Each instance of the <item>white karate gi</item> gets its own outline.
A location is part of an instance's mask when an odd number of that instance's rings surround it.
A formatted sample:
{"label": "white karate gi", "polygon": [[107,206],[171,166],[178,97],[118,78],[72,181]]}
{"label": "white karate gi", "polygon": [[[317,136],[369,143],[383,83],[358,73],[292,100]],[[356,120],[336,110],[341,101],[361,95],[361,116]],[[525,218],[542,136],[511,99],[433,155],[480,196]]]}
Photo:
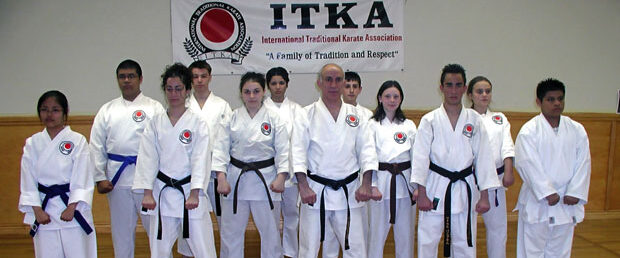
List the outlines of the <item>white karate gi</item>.
{"label": "white karate gi", "polygon": [[[246,171],[239,177],[242,170],[231,163],[232,158],[248,163],[263,161],[274,157],[274,165],[259,169],[265,180],[267,188],[276,178],[277,174],[284,173],[289,177],[289,138],[285,123],[279,117],[278,112],[263,105],[251,119],[246,108],[243,106],[234,110],[230,120],[225,123],[213,152],[213,170],[224,172],[231,187],[231,193],[224,197],[222,201],[221,251],[219,257],[243,257],[244,251],[244,235],[250,212],[261,237],[261,257],[265,258],[274,257],[282,257],[282,248],[278,228],[280,220],[276,209],[271,209],[265,186],[255,171],[251,170]],[[269,189],[269,194],[275,208],[280,205],[281,194],[273,192]],[[237,212],[233,214],[233,199],[235,195],[235,186],[237,182]]]}
{"label": "white karate gi", "polygon": [[[373,137],[379,162],[392,163],[411,162],[413,158],[413,144],[417,130],[414,122],[408,119],[402,122],[393,122],[386,117],[380,123],[371,118],[368,128]],[[395,223],[393,227],[396,257],[404,258],[406,257],[413,258],[413,249],[415,221],[415,205],[411,204],[410,190],[413,194],[413,187],[409,186],[411,169],[402,170],[403,176],[396,175],[396,204]],[[379,201],[372,200],[368,202],[369,210],[368,257],[373,258],[383,257],[384,246],[390,227],[390,184],[392,175],[389,171],[379,170],[373,174],[373,184],[382,193],[383,199]]]}
{"label": "white karate gi", "polygon": [[[418,224],[418,256],[423,257],[437,257],[437,247],[444,228],[444,199],[450,179],[430,170],[429,166],[431,162],[449,171],[460,171],[474,164],[479,190],[485,190],[500,187],[486,130],[481,117],[476,111],[462,107],[454,130],[442,103],[440,107],[424,115],[420,122],[414,145],[414,160],[412,166],[411,182],[425,186],[427,195],[435,207],[428,212],[420,212]],[[461,180],[452,184],[451,219],[451,257],[475,257],[476,221],[475,207],[479,196],[473,174],[465,178],[471,189],[472,197],[471,209],[472,237],[473,247],[469,247],[467,241],[467,228],[468,206],[467,185]]]}
{"label": "white karate gi", "polygon": [[[202,108],[201,107],[193,94],[189,97],[185,105],[195,113],[200,114],[207,123],[209,130],[210,141],[209,151],[210,154],[212,152],[212,146],[216,141],[218,137],[218,131],[224,120],[231,115],[232,111],[229,105],[225,100],[211,92],[207,98]],[[216,175],[212,173],[211,177],[206,188],[210,203],[210,211],[215,211],[216,207],[215,200],[216,202],[215,194],[217,191],[214,186],[213,181]],[[194,256],[191,251],[187,242],[183,238],[179,238],[177,245],[178,252],[185,256],[192,257]],[[221,217],[216,214],[217,224],[219,228]],[[209,163],[206,172],[211,173],[211,164]]]}
{"label": "white karate gi", "polygon": [[[366,126],[366,122],[360,119],[360,115],[356,107],[342,103],[336,122],[321,99],[306,107],[307,116],[296,118],[292,136],[293,166],[295,172],[304,172],[308,170],[315,175],[334,180],[343,180],[353,173],[358,173],[377,169],[378,164],[375,150],[372,142],[362,127]],[[308,177],[308,183],[310,187],[317,195],[317,201],[313,206],[307,205],[302,205],[300,213],[300,244],[299,257],[317,257],[320,245],[320,198],[324,195],[326,215],[325,228],[330,226],[344,250],[347,212],[347,203],[343,188],[336,190],[314,181]],[[362,228],[362,209],[365,204],[355,201],[355,191],[359,188],[360,180],[355,180],[347,184],[349,198],[348,203],[351,214],[348,240],[351,248],[343,252],[343,257],[366,257],[366,248]]]}
{"label": "white karate gi", "polygon": [[[517,243],[517,257],[569,257],[571,249],[574,226],[584,219],[584,206],[587,202],[591,170],[591,162],[588,137],[583,126],[579,123],[566,116],[561,116],[559,126],[555,132],[544,116],[540,114],[524,124],[520,131],[516,141],[515,150],[515,164],[523,182],[515,210],[519,210],[519,215]],[[549,206],[546,197],[555,193],[560,196],[560,200],[555,206]],[[563,199],[566,195],[578,198],[579,202],[575,205],[567,205],[563,203]]]}
{"label": "white karate gi", "polygon": [[[506,258],[507,226],[506,193],[506,188],[501,187],[494,190],[488,191],[490,209],[486,213],[482,214],[486,229],[486,235],[487,255],[491,258]],[[492,151],[495,155],[494,161],[496,168],[503,167],[505,158],[514,158],[514,144],[511,135],[510,124],[503,113],[487,110],[485,114],[481,114],[484,124],[489,136],[489,141]],[[501,183],[504,176],[502,172],[498,177]]]}
{"label": "white karate gi", "polygon": [[[189,238],[187,238],[192,253],[199,257],[216,257],[210,216],[208,199],[204,190],[211,174],[206,170],[210,162],[208,149],[209,145],[209,134],[207,122],[191,110],[187,109],[173,127],[166,113],[157,114],[149,123],[145,129],[141,140],[133,187],[133,191],[141,191],[145,189],[152,189],[156,204],[156,208],[147,212],[150,217],[150,233],[149,238],[152,257],[171,257],[172,247],[182,228],[184,202],[190,196],[190,189],[200,189],[198,208],[189,211]],[[191,182],[183,185],[185,199],[181,192],[176,189],[168,187],[164,190],[165,183],[156,178],[159,170],[170,178],[180,180],[191,175]],[[158,224],[158,213],[160,213],[162,221],[162,239],[157,240]]]}
{"label": "white karate gi", "polygon": [[75,215],[73,221],[67,222],[60,220],[61,213],[68,207],[59,196],[50,198],[44,210],[49,216],[51,221],[47,224],[38,226],[38,230],[33,239],[36,257],[97,257],[96,236],[91,209],[94,188],[93,177],[89,155],[87,142],[84,136],[71,130],[69,126],[65,126],[52,140],[46,129],[31,136],[26,141],[21,162],[21,172],[19,210],[25,214],[23,223],[33,226],[36,218],[32,207],[41,206],[46,195],[38,191],[38,184],[46,186],[69,184],[70,192],[65,194],[69,197],[68,204],[77,202],[76,213],[79,212],[93,231],[88,235],[76,220]]}
{"label": "white karate gi", "polygon": [[[282,240],[283,254],[286,256],[296,258],[298,253],[298,245],[299,209],[298,203],[299,201],[299,194],[297,185],[293,181],[293,175],[285,182],[285,189],[282,195],[282,200],[279,213],[281,212],[283,218],[282,233]],[[285,122],[289,136],[289,143],[295,117],[304,112],[303,108],[298,104],[285,97],[282,103],[277,104],[270,98],[266,98],[263,103],[267,107],[277,111],[281,120]],[[292,172],[293,170],[291,160],[290,144],[289,147],[289,167],[288,171]]]}
{"label": "white karate gi", "polygon": [[[166,112],[160,103],[140,93],[132,102],[119,97],[108,102],[101,107],[95,117],[90,136],[90,150],[94,166],[94,182],[105,180],[112,181],[123,162],[115,161],[108,158],[108,153],[126,156],[138,156],[139,142],[143,131],[146,125],[155,114]],[[118,258],[129,258],[134,257],[135,237],[135,231],[139,215],[148,236],[149,216],[140,214],[143,193],[131,192],[135,170],[135,164],[130,164],[124,168],[112,191],[107,194],[110,211],[111,232],[114,250],[114,256]]]}
{"label": "white karate gi", "polygon": [[[340,247],[336,238],[330,227],[325,227],[325,240],[323,241],[321,253],[323,258],[337,257],[339,255]],[[368,246],[369,236],[368,237],[369,225],[369,205],[362,203],[365,207],[361,209],[362,221],[362,229],[364,237],[365,238]],[[369,109],[357,103],[355,107],[358,111],[361,121],[366,122],[370,120],[374,113]]]}

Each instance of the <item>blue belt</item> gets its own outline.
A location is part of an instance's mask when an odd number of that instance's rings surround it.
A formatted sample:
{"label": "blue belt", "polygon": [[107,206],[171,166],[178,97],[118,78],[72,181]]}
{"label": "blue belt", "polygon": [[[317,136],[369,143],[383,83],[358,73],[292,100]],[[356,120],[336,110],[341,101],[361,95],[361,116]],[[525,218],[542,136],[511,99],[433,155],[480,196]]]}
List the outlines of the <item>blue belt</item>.
{"label": "blue belt", "polygon": [[111,181],[111,182],[114,186],[119,179],[122,173],[127,166],[131,164],[136,164],[137,156],[125,156],[116,154],[108,153],[107,152],[108,158],[108,159],[119,162],[123,162],[114,176]]}
{"label": "blue belt", "polygon": [[[44,211],[49,200],[50,199],[59,196],[62,200],[65,205],[68,205],[69,197],[66,193],[70,191],[70,184],[57,185],[45,186],[39,183],[38,187],[38,191],[45,194],[41,207]],[[74,211],[74,218],[83,229],[88,236],[93,230],[78,210]],[[30,231],[30,234],[33,238],[37,232],[39,225],[39,223],[35,220]]]}

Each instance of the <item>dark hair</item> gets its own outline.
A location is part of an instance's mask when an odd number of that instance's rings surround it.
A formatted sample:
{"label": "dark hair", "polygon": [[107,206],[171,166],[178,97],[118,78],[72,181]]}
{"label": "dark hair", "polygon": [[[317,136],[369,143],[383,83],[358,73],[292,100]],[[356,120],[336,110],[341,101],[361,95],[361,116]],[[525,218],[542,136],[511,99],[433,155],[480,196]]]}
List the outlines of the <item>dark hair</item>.
{"label": "dark hair", "polygon": [[142,77],[142,70],[139,64],[135,61],[130,59],[126,59],[119,64],[116,69],[116,74],[118,77],[119,70],[124,69],[135,69],[135,70],[138,75],[138,77]]}
{"label": "dark hair", "polygon": [[388,80],[383,83],[379,89],[377,95],[377,101],[378,105],[374,112],[373,116],[371,118],[380,123],[386,116],[386,114],[382,104],[379,100],[384,91],[392,87],[394,87],[400,92],[401,98],[399,105],[395,112],[395,118],[398,123],[405,121],[406,118],[401,108],[401,105],[404,99],[403,91],[400,85],[397,81],[392,80]]}
{"label": "dark hair", "polygon": [[445,75],[449,73],[454,73],[461,74],[463,78],[463,81],[466,82],[466,76],[464,68],[461,65],[457,64],[449,64],[443,67],[440,80],[440,82],[443,86],[443,83],[445,79]]}
{"label": "dark hair", "polygon": [[165,88],[168,78],[178,77],[184,85],[186,90],[191,90],[192,86],[191,84],[192,80],[192,75],[190,70],[181,63],[174,63],[173,65],[169,65],[161,76],[162,80],[161,88],[165,91]]}
{"label": "dark hair", "polygon": [[49,98],[54,98],[58,104],[62,107],[63,111],[63,115],[66,122],[69,110],[68,101],[65,95],[59,91],[57,90],[51,90],[46,92],[38,99],[37,108],[37,112],[39,119],[41,119],[40,114],[41,108],[44,102]]}
{"label": "dark hair", "polygon": [[548,78],[548,79],[541,81],[537,86],[536,93],[538,100],[542,101],[547,92],[560,90],[564,95],[565,93],[565,85],[560,81],[556,79],[552,78]]}
{"label": "dark hair", "polygon": [[204,60],[197,60],[199,61],[195,61],[187,68],[191,71],[190,72],[195,68],[202,69],[207,69],[207,70],[210,75],[212,71],[212,67]]}
{"label": "dark hair", "polygon": [[263,90],[265,90],[265,78],[263,74],[262,73],[250,72],[246,72],[241,78],[239,88],[241,93],[244,84],[248,82],[255,82],[259,83]]}
{"label": "dark hair", "polygon": [[287,84],[288,86],[289,79],[289,75],[287,71],[282,67],[273,67],[275,68],[271,68],[266,74],[266,81],[268,84],[271,80],[273,76],[281,76],[283,79]]}
{"label": "dark hair", "polygon": [[[468,85],[467,92],[468,95],[473,94],[473,88],[475,84],[482,81],[486,81],[492,88],[492,84],[489,79],[483,76],[476,76],[470,81]],[[471,108],[473,108],[474,107],[473,100]]]}
{"label": "dark hair", "polygon": [[345,73],[345,81],[357,81],[360,87],[361,87],[361,78],[358,73],[352,71],[348,71],[346,72]]}

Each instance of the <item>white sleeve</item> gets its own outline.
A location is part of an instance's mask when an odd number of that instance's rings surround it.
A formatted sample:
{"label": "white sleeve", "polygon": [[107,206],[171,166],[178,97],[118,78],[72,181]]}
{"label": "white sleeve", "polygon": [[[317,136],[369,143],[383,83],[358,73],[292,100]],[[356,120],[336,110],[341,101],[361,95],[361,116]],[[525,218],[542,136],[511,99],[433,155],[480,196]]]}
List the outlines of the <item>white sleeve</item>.
{"label": "white sleeve", "polygon": [[577,150],[575,150],[577,153],[577,159],[575,160],[574,167],[573,176],[569,182],[565,195],[568,195],[574,197],[579,198],[581,204],[586,204],[588,199],[588,193],[590,181],[591,171],[591,158],[589,146],[589,141],[585,129],[580,125],[578,135],[579,135],[579,139]]}
{"label": "white sleeve", "polygon": [[479,127],[477,135],[474,135],[472,141],[472,147],[474,154],[474,164],[475,168],[474,172],[476,176],[478,187],[481,190],[488,190],[488,189],[501,187],[496,171],[496,167],[494,161],[494,155],[489,141],[489,137],[485,126],[480,118],[476,126],[478,129]]}
{"label": "white sleeve", "polygon": [[289,169],[289,143],[290,145],[289,135],[287,130],[286,125],[282,119],[274,112],[273,121],[274,126],[272,127],[275,129],[274,142],[273,142],[275,150],[275,161],[276,169],[277,173],[287,173],[289,178],[292,177],[292,173]]}
{"label": "white sleeve", "polygon": [[[308,169],[307,153],[310,141],[309,128],[309,119],[307,109],[303,109],[304,112],[300,112],[298,116],[294,118],[293,125],[293,133],[291,139],[291,150],[293,173],[299,173],[297,172],[305,173]],[[292,177],[293,182],[297,182],[296,177]]]}
{"label": "white sleeve", "polygon": [[511,126],[508,120],[507,120],[504,115],[504,122],[502,130],[502,134],[503,138],[501,150],[501,159],[503,164],[503,160],[507,158],[514,157],[515,153],[514,152],[514,145],[513,140],[511,134]]}
{"label": "white sleeve", "polygon": [[551,181],[543,171],[542,163],[540,159],[540,155],[536,146],[536,135],[532,135],[526,128],[522,128],[521,131],[517,137],[515,148],[515,166],[520,175],[523,180],[523,183],[528,185],[532,190],[537,200],[542,200],[546,197],[557,192]]}
{"label": "white sleeve", "polygon": [[196,141],[193,145],[193,149],[191,155],[191,174],[190,189],[200,189],[206,192],[205,186],[207,186],[211,175],[211,172],[207,170],[211,161],[209,158],[209,134],[210,134],[208,126],[206,122],[201,119],[199,120]]}
{"label": "white sleeve", "polygon": [[136,166],[133,185],[132,189],[135,190],[153,189],[153,185],[157,174],[159,170],[159,153],[157,148],[158,142],[157,137],[157,133],[155,130],[155,119],[151,119],[145,128],[141,137]]}
{"label": "white sleeve", "polygon": [[91,131],[89,148],[91,153],[91,157],[93,173],[94,182],[100,182],[98,181],[108,180],[106,173],[108,158],[106,145],[107,133],[105,129],[104,112],[102,107],[95,117]]}
{"label": "white sleeve", "polygon": [[94,190],[93,173],[92,164],[90,160],[90,154],[86,140],[83,136],[80,135],[80,139],[72,155],[73,164],[70,181],[70,190],[69,203],[83,202],[89,206],[92,206],[92,201]]}
{"label": "white sleeve", "polygon": [[368,120],[367,120],[360,123],[356,138],[356,150],[360,167],[360,173],[363,173],[367,171],[378,171],[378,161],[375,142],[373,136],[371,130],[368,128],[370,124]]}
{"label": "white sleeve", "polygon": [[231,147],[230,130],[231,117],[229,113],[228,115],[224,115],[216,127],[217,129],[216,139],[215,139],[213,144],[212,161],[212,166],[210,170],[227,173],[227,167],[230,161],[230,149]]}
{"label": "white sleeve", "polygon": [[32,138],[28,138],[23,149],[23,153],[21,161],[20,186],[19,210],[24,213],[29,213],[33,212],[32,206],[41,206],[41,201],[38,189],[38,182],[35,175],[34,168],[34,159],[37,159],[33,155]]}
{"label": "white sleeve", "polygon": [[410,183],[425,186],[429,173],[430,158],[431,146],[433,139],[433,133],[432,122],[427,118],[423,117],[419,124],[418,128],[413,145],[412,162],[411,178]]}

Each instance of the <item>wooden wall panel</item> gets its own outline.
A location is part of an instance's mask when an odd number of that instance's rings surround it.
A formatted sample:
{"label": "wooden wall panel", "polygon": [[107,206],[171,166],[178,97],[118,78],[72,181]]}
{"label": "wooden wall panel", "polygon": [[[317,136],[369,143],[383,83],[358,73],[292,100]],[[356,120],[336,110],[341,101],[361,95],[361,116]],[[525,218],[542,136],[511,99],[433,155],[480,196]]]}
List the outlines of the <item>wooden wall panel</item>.
{"label": "wooden wall panel", "polygon": [[[569,115],[584,125],[589,135],[592,159],[592,174],[589,198],[589,203],[586,207],[586,211],[615,211],[620,210],[620,150],[613,152],[620,143],[620,126],[615,126],[620,117],[614,114],[603,114],[577,113]],[[25,139],[43,128],[36,117],[0,117],[0,147],[0,168],[2,168],[4,185],[0,190],[0,230],[24,230],[22,214],[17,210],[19,191],[20,160]],[[93,200],[93,212],[96,226],[109,226],[109,216],[107,198],[103,195],[95,193]],[[513,139],[517,136],[519,128],[537,113],[505,112],[512,126],[511,130]],[[70,124],[73,130],[81,133],[88,138],[93,117],[89,116],[70,117]],[[518,173],[516,173],[516,183],[507,190],[507,206],[509,210],[514,209],[521,183]],[[429,111],[421,110],[405,110],[406,116],[418,124],[422,116]]]}

